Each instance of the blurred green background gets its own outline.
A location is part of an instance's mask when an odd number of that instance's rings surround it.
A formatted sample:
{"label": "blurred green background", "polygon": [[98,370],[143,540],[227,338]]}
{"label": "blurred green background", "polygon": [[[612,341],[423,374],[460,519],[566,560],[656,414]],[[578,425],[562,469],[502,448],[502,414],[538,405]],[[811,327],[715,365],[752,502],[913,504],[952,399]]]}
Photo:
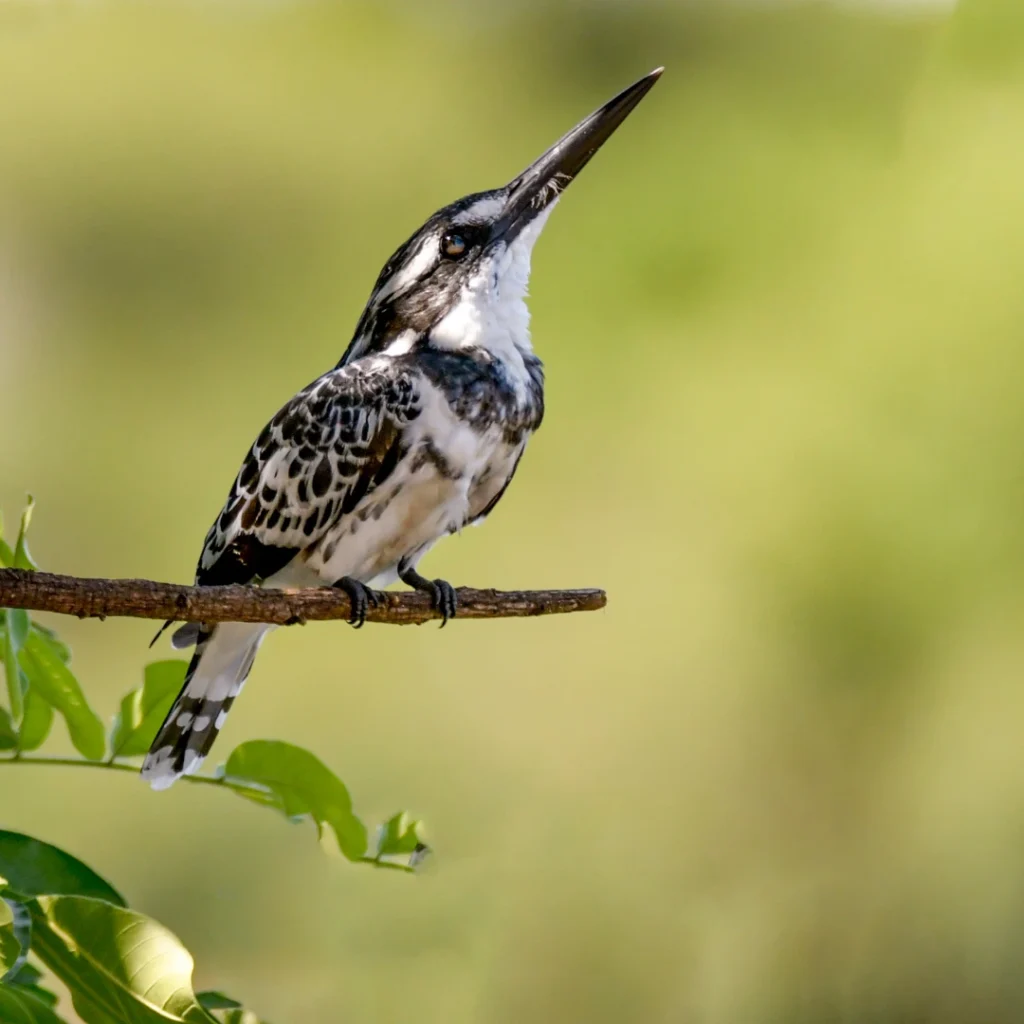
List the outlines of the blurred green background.
{"label": "blurred green background", "polygon": [[[534,254],[533,339],[549,370],[549,414],[505,500],[486,526],[437,547],[426,568],[459,584],[507,587],[601,585],[611,594],[606,612],[562,618],[403,629],[320,624],[273,634],[217,749],[262,736],[308,745],[347,781],[363,819],[376,822],[402,806],[426,820],[436,858],[419,879],[355,868],[320,851],[309,833],[216,791],[181,786],[158,796],[130,776],[9,767],[2,776],[2,823],[68,847],[179,934],[196,956],[198,985],[222,987],[278,1024],[329,1022],[1005,1022],[1024,1019],[1024,14],[1017,0],[968,0],[955,9],[580,3],[0,4],[0,502],[12,520],[28,490],[38,497],[33,549],[45,569],[189,581],[203,537],[252,438],[282,402],[338,359],[383,260],[438,205],[509,178],[579,118],[655,64],[668,65],[662,82],[566,196]],[[140,680],[152,623],[59,621],[81,679],[104,715]]]}

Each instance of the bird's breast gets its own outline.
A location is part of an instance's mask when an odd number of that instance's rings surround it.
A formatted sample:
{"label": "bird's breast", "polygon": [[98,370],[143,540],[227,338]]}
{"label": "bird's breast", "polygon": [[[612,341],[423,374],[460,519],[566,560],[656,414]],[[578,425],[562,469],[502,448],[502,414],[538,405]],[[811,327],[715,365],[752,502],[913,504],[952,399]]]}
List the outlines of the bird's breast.
{"label": "bird's breast", "polygon": [[437,401],[440,420],[446,412],[458,423],[470,427],[484,437],[495,427],[500,428],[507,442],[513,445],[540,425],[544,409],[542,363],[532,352],[515,350],[514,358],[502,359],[485,349],[472,349],[458,352],[430,349],[409,357],[424,382],[425,392]]}
{"label": "bird's breast", "polygon": [[509,445],[499,424],[482,429],[428,404],[409,431],[406,447],[391,475],[342,518],[304,555],[308,566],[328,583],[349,575],[367,581],[387,573],[403,558],[430,545],[476,518],[506,486],[526,438]]}
{"label": "bird's breast", "polygon": [[401,559],[427,548],[437,540],[486,514],[506,488],[528,438],[543,414],[539,379],[527,387],[508,379],[507,369],[492,362],[444,352],[434,358],[414,360],[418,373],[419,414],[403,428],[401,453],[391,473],[305,553],[306,563],[327,582],[349,575],[366,581],[387,573]]}

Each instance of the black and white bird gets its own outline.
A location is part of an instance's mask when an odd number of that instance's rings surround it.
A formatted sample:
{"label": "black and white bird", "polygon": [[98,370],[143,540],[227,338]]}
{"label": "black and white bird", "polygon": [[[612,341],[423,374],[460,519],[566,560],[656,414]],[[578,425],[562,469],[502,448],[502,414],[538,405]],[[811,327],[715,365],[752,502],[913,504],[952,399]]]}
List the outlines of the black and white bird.
{"label": "black and white bird", "polygon": [[[456,593],[449,583],[420,576],[416,565],[441,537],[482,521],[501,499],[544,412],[543,368],[531,345],[526,299],[532,249],[561,193],[658,80],[660,67],[630,86],[575,127],[505,187],[469,195],[438,211],[385,263],[341,362],[294,396],[270,421],[248,452],[221,513],[208,532],[196,572],[196,585],[256,584],[268,587],[338,586],[351,595],[353,624],[361,625],[368,606],[380,600],[375,589],[398,580],[430,594],[444,621],[457,613]],[[210,749],[249,672],[269,625],[241,623],[187,623],[174,634],[174,647],[196,646],[182,689],[151,746],[141,773],[154,789],[166,788],[182,775],[195,772]]]}

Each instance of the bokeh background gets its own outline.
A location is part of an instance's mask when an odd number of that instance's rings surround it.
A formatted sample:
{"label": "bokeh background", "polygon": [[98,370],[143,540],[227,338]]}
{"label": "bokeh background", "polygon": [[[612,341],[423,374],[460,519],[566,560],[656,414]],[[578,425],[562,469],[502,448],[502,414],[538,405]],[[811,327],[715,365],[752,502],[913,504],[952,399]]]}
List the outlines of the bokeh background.
{"label": "bokeh background", "polygon": [[[658,63],[666,76],[562,201],[534,255],[534,340],[549,369],[549,413],[507,497],[486,526],[440,545],[425,564],[457,583],[506,587],[601,585],[611,594],[606,612],[562,618],[401,629],[320,624],[273,634],[218,747],[264,736],[306,744],[343,777],[369,823],[402,807],[425,820],[436,856],[420,878],[355,868],[319,850],[311,833],[223,793],[185,785],[156,796],[131,776],[9,766],[2,777],[2,823],[67,846],[178,933],[197,957],[197,984],[221,987],[276,1023],[369,1022],[1010,1022],[1024,1017],[1024,9],[1016,0],[966,0],[957,7],[807,4],[583,3],[0,4],[0,500],[10,522],[29,490],[38,498],[33,550],[45,569],[185,581],[249,441],[284,400],[338,359],[383,260],[438,205],[507,179],[584,114]],[[59,621],[89,695],[105,715],[140,678],[152,623]],[[70,749],[59,727],[49,749]]]}

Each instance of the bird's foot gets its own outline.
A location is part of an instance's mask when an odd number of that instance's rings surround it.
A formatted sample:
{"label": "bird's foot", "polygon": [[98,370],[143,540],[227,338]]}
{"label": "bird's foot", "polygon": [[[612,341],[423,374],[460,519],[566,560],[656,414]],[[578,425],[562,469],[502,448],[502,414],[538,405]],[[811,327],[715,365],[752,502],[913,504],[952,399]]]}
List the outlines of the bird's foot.
{"label": "bird's foot", "polygon": [[351,612],[348,622],[355,628],[360,628],[365,624],[368,607],[377,607],[386,600],[385,595],[381,592],[372,589],[362,582],[351,577],[345,576],[332,585],[344,591],[348,595],[351,605]]}
{"label": "bird's foot", "polygon": [[412,588],[431,594],[432,607],[441,613],[441,628],[445,626],[450,618],[454,618],[457,614],[458,600],[456,589],[448,582],[442,579],[431,580],[421,575],[413,569],[408,569],[401,573],[399,578]]}

